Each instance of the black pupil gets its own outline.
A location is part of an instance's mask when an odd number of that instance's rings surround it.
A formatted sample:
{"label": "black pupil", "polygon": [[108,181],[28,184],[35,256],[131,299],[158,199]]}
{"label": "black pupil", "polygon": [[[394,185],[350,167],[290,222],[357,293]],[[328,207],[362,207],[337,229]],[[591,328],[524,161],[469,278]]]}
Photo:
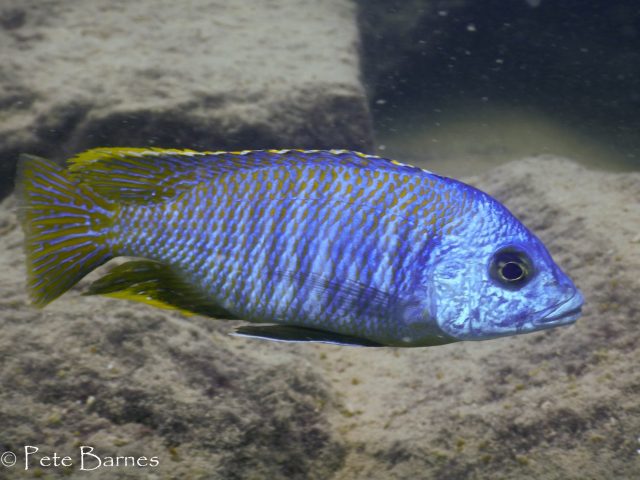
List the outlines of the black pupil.
{"label": "black pupil", "polygon": [[503,277],[507,280],[513,281],[518,280],[523,276],[524,272],[523,268],[519,264],[515,262],[506,262],[502,268],[502,272]]}
{"label": "black pupil", "polygon": [[535,270],[530,259],[526,253],[513,247],[504,247],[495,253],[489,266],[489,275],[493,281],[497,283],[500,287],[512,290],[518,290],[528,283],[535,274]]}

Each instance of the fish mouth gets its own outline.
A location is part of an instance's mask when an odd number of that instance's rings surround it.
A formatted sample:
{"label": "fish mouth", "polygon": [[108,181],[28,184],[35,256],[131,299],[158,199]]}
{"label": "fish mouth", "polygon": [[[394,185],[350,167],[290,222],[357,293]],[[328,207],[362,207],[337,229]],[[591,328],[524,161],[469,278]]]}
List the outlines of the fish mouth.
{"label": "fish mouth", "polygon": [[580,291],[576,289],[574,293],[568,299],[545,311],[543,315],[533,321],[533,324],[540,328],[547,328],[574,323],[581,315],[584,299]]}

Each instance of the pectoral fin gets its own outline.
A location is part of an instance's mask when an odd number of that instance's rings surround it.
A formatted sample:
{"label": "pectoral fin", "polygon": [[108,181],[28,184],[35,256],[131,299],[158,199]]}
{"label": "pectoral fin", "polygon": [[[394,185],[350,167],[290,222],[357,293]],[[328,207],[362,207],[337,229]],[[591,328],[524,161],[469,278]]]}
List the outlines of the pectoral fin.
{"label": "pectoral fin", "polygon": [[142,260],[128,262],[114,268],[100,279],[92,283],[85,295],[102,295],[150,304],[159,308],[177,310],[187,315],[198,314],[215,318],[234,319],[233,315],[213,302],[184,280],[174,270],[167,266],[153,261]]}
{"label": "pectoral fin", "polygon": [[249,325],[237,328],[233,335],[278,341],[289,342],[313,342],[324,343],[347,346],[379,347],[384,345],[365,339],[347,335],[304,327],[287,325]]}

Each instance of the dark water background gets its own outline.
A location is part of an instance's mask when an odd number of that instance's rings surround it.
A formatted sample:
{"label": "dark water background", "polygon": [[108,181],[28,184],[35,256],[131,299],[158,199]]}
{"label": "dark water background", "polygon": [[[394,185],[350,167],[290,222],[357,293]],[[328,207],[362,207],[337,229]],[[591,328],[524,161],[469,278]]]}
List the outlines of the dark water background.
{"label": "dark water background", "polygon": [[439,171],[458,174],[473,173],[506,160],[529,155],[552,154],[567,156],[597,168],[612,170],[638,170],[640,164],[640,1],[517,0],[490,0],[481,2],[362,2],[365,72],[370,86],[379,153],[424,163]]}

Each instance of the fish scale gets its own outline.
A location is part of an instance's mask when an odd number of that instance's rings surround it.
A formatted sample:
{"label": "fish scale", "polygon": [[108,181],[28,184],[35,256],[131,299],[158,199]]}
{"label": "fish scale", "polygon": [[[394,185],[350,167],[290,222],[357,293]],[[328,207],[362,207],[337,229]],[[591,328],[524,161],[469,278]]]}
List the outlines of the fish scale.
{"label": "fish scale", "polygon": [[[401,268],[403,259],[410,259],[408,244],[421,248],[420,242],[409,238],[401,218],[393,213],[376,219],[373,214],[391,209],[412,183],[407,178],[387,179],[389,190],[378,189],[369,193],[367,206],[348,215],[342,212],[349,202],[345,200],[323,201],[317,194],[318,190],[329,196],[351,184],[354,201],[364,196],[366,186],[375,175],[369,170],[352,172],[342,167],[335,172],[337,182],[329,175],[321,175],[317,170],[297,168],[292,172],[284,167],[254,172],[250,177],[244,172],[226,175],[215,183],[217,187],[208,194],[206,185],[184,194],[177,199],[157,206],[158,212],[144,212],[161,223],[151,227],[160,232],[185,231],[171,224],[176,215],[188,218],[194,216],[204,197],[207,211],[217,212],[218,228],[211,228],[211,222],[202,222],[197,230],[189,232],[191,236],[206,238],[202,244],[216,247],[194,254],[214,278],[227,280],[201,284],[200,287],[229,310],[236,310],[243,304],[242,316],[246,318],[277,318],[303,325],[318,327],[333,322],[353,333],[361,333],[361,328],[334,295],[318,295],[305,279],[291,282],[300,271],[320,271],[330,278],[340,278],[362,283],[378,285],[383,290],[393,292]],[[177,262],[179,267],[189,271],[188,265],[181,265],[173,250],[185,250],[178,235],[171,238],[150,238],[140,252],[140,245],[122,249],[129,254],[137,253],[161,262]],[[140,222],[138,207],[130,207],[122,212],[122,222],[130,224],[121,230],[131,233]],[[259,272],[292,272],[289,276],[279,277]],[[369,262],[359,266],[357,260],[369,252]],[[190,274],[197,278],[202,270],[191,267]],[[237,191],[235,201],[229,201],[228,191]],[[378,324],[365,317],[360,323],[365,325]],[[167,247],[158,253],[156,246],[159,241]],[[265,211],[277,211],[277,215],[264,215]],[[233,245],[243,245],[234,253]]]}
{"label": "fish scale", "polygon": [[42,306],[59,296],[86,274],[115,256],[139,257],[113,269],[90,287],[89,293],[108,295],[218,318],[244,319],[261,325],[238,327],[240,334],[287,341],[319,341],[363,345],[425,346],[533,331],[575,321],[582,305],[582,295],[553,261],[541,242],[497,201],[468,185],[396,161],[345,150],[279,150],[216,152],[148,148],[97,148],[77,155],[64,170],[38,157],[23,157],[18,168],[19,199],[28,262],[28,287],[35,304]]}

